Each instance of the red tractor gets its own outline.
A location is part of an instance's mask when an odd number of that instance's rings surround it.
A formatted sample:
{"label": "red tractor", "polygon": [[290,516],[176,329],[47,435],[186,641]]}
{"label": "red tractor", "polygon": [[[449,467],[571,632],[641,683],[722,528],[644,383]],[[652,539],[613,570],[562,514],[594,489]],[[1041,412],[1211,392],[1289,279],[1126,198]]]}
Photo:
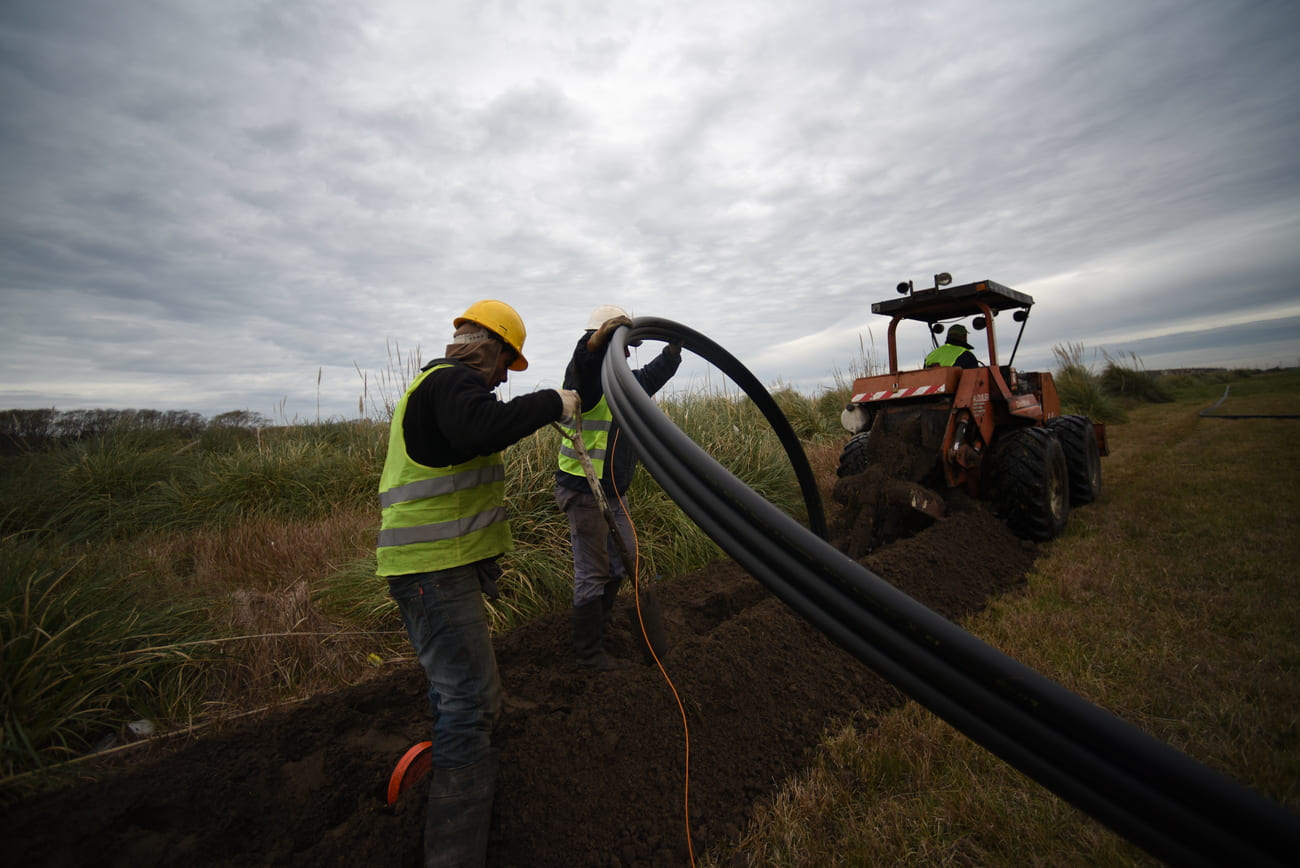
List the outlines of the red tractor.
{"label": "red tractor", "polygon": [[[904,489],[895,488],[894,504],[934,517],[943,516],[945,501],[940,493],[956,490],[990,502],[1014,533],[1025,539],[1051,540],[1065,528],[1070,508],[1093,502],[1101,491],[1100,456],[1107,454],[1104,427],[1083,416],[1063,415],[1051,373],[1017,371],[1011,364],[1033,304],[1032,297],[987,279],[952,287],[950,274],[935,275],[935,287],[914,291],[910,280],[897,286],[902,297],[874,303],[871,312],[891,317],[888,332],[889,373],[858,378],[841,420],[852,436],[841,453],[838,473],[842,479],[877,466],[884,474],[903,477]],[[987,353],[977,367],[936,366],[902,369],[898,360],[897,329],[905,320],[926,324],[934,348],[946,324],[958,324],[967,318],[975,332],[985,332],[987,344],[974,347],[975,354]],[[995,322],[1004,310],[1021,326],[1007,364],[1000,363]],[[898,474],[880,465],[891,461]]]}

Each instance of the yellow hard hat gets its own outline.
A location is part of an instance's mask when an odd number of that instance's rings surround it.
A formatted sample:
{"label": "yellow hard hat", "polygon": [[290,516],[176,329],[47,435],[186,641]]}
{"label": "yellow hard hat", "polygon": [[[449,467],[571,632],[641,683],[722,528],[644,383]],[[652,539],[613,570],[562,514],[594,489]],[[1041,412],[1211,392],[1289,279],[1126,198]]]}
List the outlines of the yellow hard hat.
{"label": "yellow hard hat", "polygon": [[516,352],[517,357],[509,367],[511,371],[524,371],[529,365],[523,354],[523,347],[526,336],[526,332],[522,319],[514,308],[504,302],[490,299],[475,302],[459,317],[454,320],[453,325],[458,328],[467,321],[476,323],[488,329],[502,339]]}

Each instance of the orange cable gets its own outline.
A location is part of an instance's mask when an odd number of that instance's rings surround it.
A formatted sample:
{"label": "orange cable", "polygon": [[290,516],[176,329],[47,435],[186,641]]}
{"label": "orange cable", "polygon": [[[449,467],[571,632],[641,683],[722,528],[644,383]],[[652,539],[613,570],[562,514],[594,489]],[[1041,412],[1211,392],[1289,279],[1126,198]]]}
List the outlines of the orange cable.
{"label": "orange cable", "polygon": [[[681,716],[684,735],[684,820],[690,864],[695,865],[693,845],[689,818],[690,758],[690,744],[689,727],[684,705],[675,686],[654,649],[647,632],[642,614],[639,590],[639,540],[630,513],[615,480],[613,460],[620,430],[616,432],[609,449],[610,479],[620,506],[626,518],[633,537],[634,549],[633,575],[634,601],[639,624],[645,644],[673,695]],[[617,525],[610,530],[615,533],[619,532]]]}

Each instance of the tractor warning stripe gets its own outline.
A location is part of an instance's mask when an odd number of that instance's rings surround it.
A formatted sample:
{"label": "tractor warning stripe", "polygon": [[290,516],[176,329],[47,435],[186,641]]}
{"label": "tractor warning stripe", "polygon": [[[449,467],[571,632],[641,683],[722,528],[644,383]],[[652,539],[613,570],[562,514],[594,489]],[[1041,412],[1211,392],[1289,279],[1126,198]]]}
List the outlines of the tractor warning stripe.
{"label": "tractor warning stripe", "polygon": [[860,393],[852,396],[852,403],[860,403],[871,401],[887,400],[928,395],[946,392],[946,384],[932,385],[902,389],[892,391],[886,390],[868,393]]}

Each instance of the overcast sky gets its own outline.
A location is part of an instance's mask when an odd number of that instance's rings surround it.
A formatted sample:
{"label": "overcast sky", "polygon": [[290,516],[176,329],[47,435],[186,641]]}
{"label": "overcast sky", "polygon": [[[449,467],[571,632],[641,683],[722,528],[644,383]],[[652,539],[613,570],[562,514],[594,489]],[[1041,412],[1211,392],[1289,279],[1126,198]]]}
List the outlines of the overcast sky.
{"label": "overcast sky", "polygon": [[[712,337],[765,382],[814,391],[869,356],[884,360],[886,321],[869,310],[905,278],[927,286],[939,270],[961,283],[988,277],[1036,298],[1016,366],[1050,370],[1054,345],[1081,344],[1091,361],[1137,353],[1147,369],[1191,365],[1296,366],[1300,354],[1300,5],[1290,0],[915,0],[596,2],[401,0],[3,0],[0,12],[0,407],[250,410],[280,421],[349,418],[418,352],[425,361],[442,354],[454,317],[477,298],[501,298],[518,308],[528,328],[529,371],[514,375],[502,395],[559,385],[569,350],[593,307],[607,303],[676,321]],[[710,382],[698,359],[684,368],[679,385]],[[904,360],[918,363],[926,348],[904,343]]]}

